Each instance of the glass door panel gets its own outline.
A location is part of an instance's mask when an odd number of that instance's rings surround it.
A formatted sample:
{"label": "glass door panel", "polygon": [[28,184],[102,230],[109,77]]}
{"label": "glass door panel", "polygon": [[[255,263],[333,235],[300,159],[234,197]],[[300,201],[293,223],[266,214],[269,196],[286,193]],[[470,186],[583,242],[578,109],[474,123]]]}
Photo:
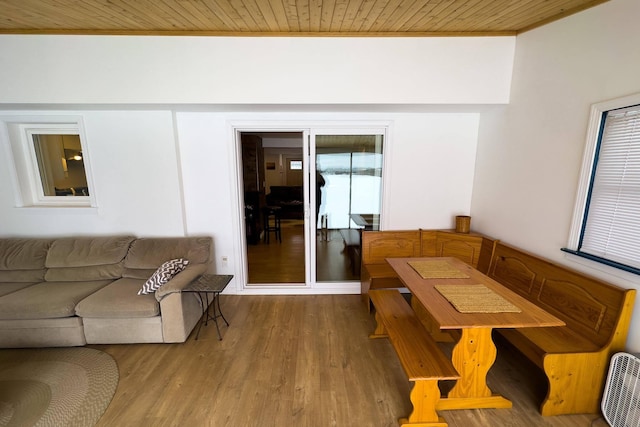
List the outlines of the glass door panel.
{"label": "glass door panel", "polygon": [[315,176],[311,180],[316,190],[310,203],[316,207],[310,211],[316,214],[311,218],[316,232],[312,244],[316,254],[310,258],[315,260],[315,282],[337,282],[360,281],[360,259],[361,255],[360,238],[362,229],[373,230],[379,229],[380,217],[383,168],[383,132],[368,134],[317,134],[312,137],[310,170],[316,170]]}

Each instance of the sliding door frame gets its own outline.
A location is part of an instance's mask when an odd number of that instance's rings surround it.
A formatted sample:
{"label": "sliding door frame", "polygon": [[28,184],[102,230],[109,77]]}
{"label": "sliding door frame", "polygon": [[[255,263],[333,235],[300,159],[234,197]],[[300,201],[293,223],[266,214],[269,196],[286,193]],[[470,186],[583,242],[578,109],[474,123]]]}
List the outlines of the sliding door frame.
{"label": "sliding door frame", "polygon": [[[236,276],[237,283],[239,284],[238,293],[245,294],[352,294],[360,292],[360,282],[316,283],[315,236],[315,191],[311,192],[308,190],[315,185],[315,173],[311,176],[311,166],[315,172],[315,148],[311,141],[311,135],[352,134],[382,134],[384,143],[383,171],[388,170],[392,122],[379,120],[328,120],[324,121],[312,120],[277,120],[237,121],[228,121],[229,135],[234,147],[231,151],[233,168],[235,172],[232,204],[235,233],[239,237],[236,241],[235,259],[239,260]],[[246,229],[244,221],[244,199],[242,189],[243,181],[242,174],[241,133],[256,132],[273,133],[278,132],[301,133],[303,137],[303,152],[304,156],[303,167],[305,238],[305,283],[295,284],[261,284],[257,286],[248,284],[248,271]],[[380,229],[385,229],[385,193],[387,174],[383,174],[381,196],[381,218]]]}

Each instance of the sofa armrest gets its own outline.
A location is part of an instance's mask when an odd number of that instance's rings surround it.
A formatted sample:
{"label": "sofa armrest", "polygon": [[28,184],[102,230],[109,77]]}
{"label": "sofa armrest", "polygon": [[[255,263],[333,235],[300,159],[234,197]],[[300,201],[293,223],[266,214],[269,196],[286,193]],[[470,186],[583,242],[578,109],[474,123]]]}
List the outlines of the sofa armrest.
{"label": "sofa armrest", "polygon": [[193,264],[187,266],[185,269],[174,277],[168,282],[159,288],[155,293],[156,300],[161,301],[164,296],[173,293],[180,292],[189,284],[201,275],[206,272],[208,268],[208,264]]}

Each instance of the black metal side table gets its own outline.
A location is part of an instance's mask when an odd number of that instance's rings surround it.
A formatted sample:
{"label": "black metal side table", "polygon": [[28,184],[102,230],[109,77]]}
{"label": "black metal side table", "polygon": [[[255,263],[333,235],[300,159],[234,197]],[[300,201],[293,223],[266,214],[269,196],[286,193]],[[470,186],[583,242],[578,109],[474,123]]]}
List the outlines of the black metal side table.
{"label": "black metal side table", "polygon": [[[226,287],[233,277],[232,275],[203,274],[184,288],[181,292],[192,292],[197,294],[201,304],[202,312],[202,316],[199,323],[195,338],[197,341],[203,321],[206,327],[209,320],[214,320],[218,335],[220,341],[222,338],[218,323],[218,318],[222,318],[228,327],[229,323],[224,316],[220,308],[220,294]],[[210,306],[213,306],[213,314],[210,313]],[[209,295],[212,295],[212,300],[209,302]]]}

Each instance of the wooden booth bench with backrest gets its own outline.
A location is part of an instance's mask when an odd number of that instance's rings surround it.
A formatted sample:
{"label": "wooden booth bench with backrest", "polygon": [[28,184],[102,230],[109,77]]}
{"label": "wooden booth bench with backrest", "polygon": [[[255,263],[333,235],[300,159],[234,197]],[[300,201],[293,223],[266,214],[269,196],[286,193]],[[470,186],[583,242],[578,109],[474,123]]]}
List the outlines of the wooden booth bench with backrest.
{"label": "wooden booth bench with backrest", "polygon": [[488,271],[495,242],[494,240],[476,233],[457,233],[451,230],[404,230],[400,231],[362,231],[361,253],[361,295],[369,311],[371,306],[368,294],[369,289],[400,288],[404,286],[391,266],[386,262],[386,258],[397,257],[456,257],[484,273]]}
{"label": "wooden booth bench with backrest", "polygon": [[[636,291],[615,286],[572,270],[485,236],[475,233],[463,234],[445,230],[410,230],[362,232],[362,247],[361,291],[367,308],[372,308],[368,294],[373,290],[387,288],[402,288],[403,284],[385,259],[393,257],[452,256],[460,259],[564,321],[567,326],[536,328],[502,329],[497,331],[544,372],[548,382],[547,395],[540,407],[541,415],[599,413],[599,406],[611,356],[616,352],[624,350],[630,323]],[[451,341],[456,336],[438,329],[425,308],[412,302],[414,312],[428,332],[438,341]]]}
{"label": "wooden booth bench with backrest", "polygon": [[636,291],[632,289],[623,289],[558,265],[502,243],[497,242],[487,275],[565,322],[567,326],[538,328],[502,329],[498,332],[545,372],[548,382],[548,393],[541,407],[541,415],[550,415],[598,412],[610,359],[613,353],[624,350],[626,342]]}
{"label": "wooden booth bench with backrest", "polygon": [[439,417],[436,411],[436,407],[441,395],[437,381],[444,380],[454,380],[460,378],[450,359],[442,352],[437,343],[430,334],[423,326],[414,311],[397,289],[380,289],[369,291],[370,298],[375,307],[377,324],[376,329],[371,338],[389,338],[408,380],[414,384],[410,396],[414,411],[406,418],[401,418],[399,422],[400,426],[413,425],[439,427],[448,426],[443,418]]}

